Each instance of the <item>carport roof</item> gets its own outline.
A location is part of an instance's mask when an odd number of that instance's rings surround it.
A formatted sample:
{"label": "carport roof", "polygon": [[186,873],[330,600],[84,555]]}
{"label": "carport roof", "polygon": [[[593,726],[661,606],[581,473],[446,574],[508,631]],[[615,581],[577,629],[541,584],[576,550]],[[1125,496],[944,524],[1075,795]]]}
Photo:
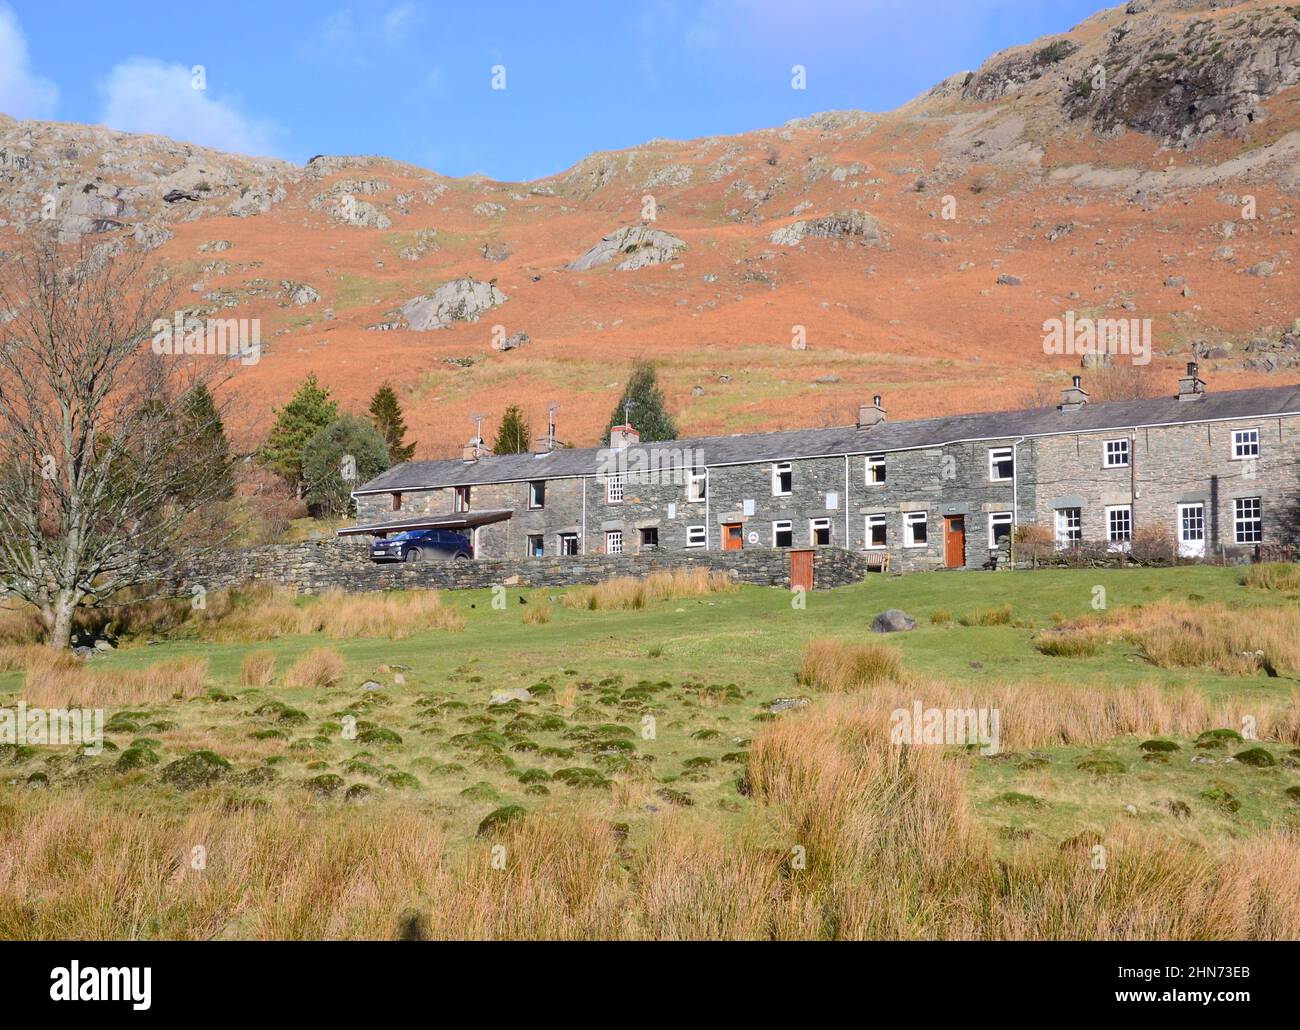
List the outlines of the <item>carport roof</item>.
{"label": "carport roof", "polygon": [[486,509],[457,513],[452,515],[411,517],[388,522],[364,524],[337,530],[337,536],[374,535],[422,529],[470,529],[483,525],[508,520],[514,513],[508,509]]}

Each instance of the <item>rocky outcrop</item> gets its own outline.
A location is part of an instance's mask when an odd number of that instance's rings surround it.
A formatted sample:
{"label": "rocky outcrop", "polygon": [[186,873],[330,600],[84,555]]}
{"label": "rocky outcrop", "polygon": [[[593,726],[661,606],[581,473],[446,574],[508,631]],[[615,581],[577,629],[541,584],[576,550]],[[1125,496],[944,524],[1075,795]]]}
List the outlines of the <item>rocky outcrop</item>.
{"label": "rocky outcrop", "polygon": [[864,245],[878,245],[884,243],[887,235],[876,219],[870,215],[857,210],[848,210],[813,220],[800,220],[774,231],[768,238],[771,243],[784,246],[795,246],[807,238],[849,239]]}
{"label": "rocky outcrop", "polygon": [[498,342],[494,341],[491,347],[495,350],[504,351],[512,350],[530,343],[530,336],[525,332],[521,331],[513,334]]}
{"label": "rocky outcrop", "polygon": [[280,283],[282,294],[285,298],[286,303],[295,306],[303,306],[319,302],[320,294],[315,288],[305,283],[286,280]]}
{"label": "rocky outcrop", "polygon": [[624,227],[602,238],[597,244],[567,267],[574,271],[584,271],[607,264],[622,256],[622,260],[615,266],[617,270],[627,271],[671,262],[676,259],[681,250],[686,246],[684,241],[663,231],[639,225]]}
{"label": "rocky outcrop", "polygon": [[477,322],[484,312],[506,302],[509,298],[493,284],[466,278],[452,281],[441,286],[430,295],[415,298],[402,305],[401,313],[410,330],[423,331],[444,328],[458,322]]}
{"label": "rocky outcrop", "polygon": [[244,189],[238,198],[231,202],[227,210],[233,216],[243,218],[269,213],[275,205],[283,201],[287,192],[279,185],[272,187],[265,184],[258,184]]}

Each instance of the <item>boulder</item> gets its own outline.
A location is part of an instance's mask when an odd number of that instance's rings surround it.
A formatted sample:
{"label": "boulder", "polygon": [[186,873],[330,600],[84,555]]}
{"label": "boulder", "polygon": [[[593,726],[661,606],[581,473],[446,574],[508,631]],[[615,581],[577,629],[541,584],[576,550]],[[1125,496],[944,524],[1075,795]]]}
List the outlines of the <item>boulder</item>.
{"label": "boulder", "polygon": [[886,235],[879,222],[871,215],[855,209],[835,213],[818,219],[797,221],[770,234],[769,243],[786,246],[797,245],[807,238],[850,239],[864,245],[878,245],[885,242]]}
{"label": "boulder", "polygon": [[918,624],[915,618],[899,609],[889,609],[875,616],[871,625],[871,632],[882,633],[916,630]]}
{"label": "boulder", "polygon": [[516,701],[521,702],[527,702],[531,700],[531,693],[525,688],[506,688],[493,691],[488,702],[489,706],[493,706],[511,703]]}
{"label": "boulder", "polygon": [[568,267],[573,271],[584,271],[607,264],[619,257],[625,255],[624,259],[615,267],[619,270],[631,270],[671,262],[685,246],[684,241],[663,231],[638,225],[623,227],[606,236]]}
{"label": "boulder", "polygon": [[530,342],[530,336],[525,332],[521,331],[513,334],[498,343],[494,341],[492,345],[493,349],[504,351],[512,350],[522,346]]}
{"label": "boulder", "polygon": [[466,278],[452,281],[441,286],[430,295],[415,298],[402,305],[401,312],[411,330],[422,331],[444,328],[456,322],[477,322],[482,313],[510,299],[493,284]]}

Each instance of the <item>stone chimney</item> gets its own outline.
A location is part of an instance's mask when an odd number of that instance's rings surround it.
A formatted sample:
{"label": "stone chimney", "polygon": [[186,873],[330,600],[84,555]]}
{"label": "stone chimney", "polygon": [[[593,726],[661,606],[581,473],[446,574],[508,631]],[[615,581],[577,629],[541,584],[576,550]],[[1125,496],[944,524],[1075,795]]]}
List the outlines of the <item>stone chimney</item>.
{"label": "stone chimney", "polygon": [[467,462],[475,461],[484,456],[487,452],[486,446],[480,437],[476,436],[470,439],[464,446],[463,451],[463,460]]}
{"label": "stone chimney", "polygon": [[610,431],[610,447],[616,450],[624,450],[631,446],[638,444],[640,440],[639,432],[629,424],[613,426]]}
{"label": "stone chimney", "polygon": [[882,405],[881,395],[875,395],[871,404],[860,405],[857,423],[857,428],[861,430],[869,429],[886,421],[886,412]]}
{"label": "stone chimney", "polygon": [[1062,391],[1061,400],[1059,410],[1063,412],[1071,412],[1079,410],[1088,402],[1088,393],[1081,388],[1081,376],[1075,374],[1072,378],[1072,385]]}
{"label": "stone chimney", "polygon": [[1204,396],[1206,383],[1198,376],[1198,366],[1196,362],[1188,362],[1186,368],[1186,376],[1179,378],[1179,390],[1178,397],[1180,401],[1196,400]]}

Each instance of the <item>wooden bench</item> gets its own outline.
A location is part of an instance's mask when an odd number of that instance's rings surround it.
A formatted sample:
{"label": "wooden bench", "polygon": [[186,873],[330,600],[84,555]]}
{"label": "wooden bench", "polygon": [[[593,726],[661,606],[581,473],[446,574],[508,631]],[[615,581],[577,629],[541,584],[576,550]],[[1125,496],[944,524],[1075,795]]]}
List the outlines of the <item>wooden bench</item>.
{"label": "wooden bench", "polygon": [[890,559],[890,554],[887,552],[868,552],[865,556],[865,566],[868,571],[874,570],[883,574],[889,571]]}

